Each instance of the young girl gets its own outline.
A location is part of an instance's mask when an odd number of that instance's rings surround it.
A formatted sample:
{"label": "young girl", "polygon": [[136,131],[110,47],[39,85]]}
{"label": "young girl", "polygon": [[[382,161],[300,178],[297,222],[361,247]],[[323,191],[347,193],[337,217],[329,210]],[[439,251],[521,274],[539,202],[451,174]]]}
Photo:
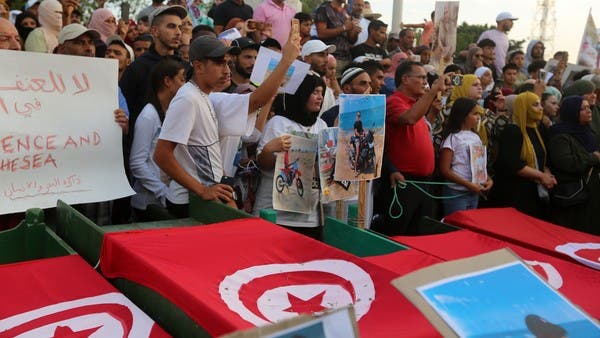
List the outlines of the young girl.
{"label": "young girl", "polygon": [[161,179],[160,171],[152,158],[165,114],[170,102],[181,86],[185,83],[184,68],[181,63],[173,60],[166,59],[155,65],[150,74],[150,81],[151,91],[148,104],[144,107],[135,123],[135,131],[130,156],[130,167],[132,175],[135,179],[133,187],[136,193],[131,199],[131,203],[137,221],[148,221],[153,220],[146,208],[150,205],[165,207],[165,198],[168,188]]}
{"label": "young girl", "polygon": [[[471,131],[477,127],[480,118],[479,114],[480,110],[475,100],[467,98],[459,98],[453,104],[447,124],[443,132],[444,139],[441,152],[439,165],[441,175],[454,184],[444,187],[443,193],[444,197],[457,196],[443,201],[445,216],[457,211],[477,208],[480,193],[489,191],[493,184],[489,176],[485,182],[473,182],[471,168],[471,148],[478,146],[483,148],[482,142],[477,134]],[[486,166],[484,162],[482,169]]]}

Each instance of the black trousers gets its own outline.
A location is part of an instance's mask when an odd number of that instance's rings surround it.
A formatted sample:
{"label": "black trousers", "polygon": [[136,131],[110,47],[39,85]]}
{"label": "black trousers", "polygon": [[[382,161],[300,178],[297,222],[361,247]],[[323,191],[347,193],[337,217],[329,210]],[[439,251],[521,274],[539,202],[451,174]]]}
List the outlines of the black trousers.
{"label": "black trousers", "polygon": [[[433,210],[434,201],[428,196],[411,184],[408,184],[404,189],[396,188],[396,192],[390,187],[388,175],[382,174],[377,192],[375,195],[374,206],[374,217],[371,226],[371,230],[390,236],[401,235],[418,235],[419,231],[419,222],[423,216],[433,217]],[[432,177],[421,177],[408,175],[404,174],[406,180],[423,181],[429,181]],[[420,187],[429,193],[431,190],[429,186],[425,185],[420,185]],[[395,200],[390,213],[390,206],[394,198],[395,193],[397,196],[397,203]],[[391,217],[400,215],[401,212],[401,216],[397,218]],[[400,203],[402,207],[397,204]]]}

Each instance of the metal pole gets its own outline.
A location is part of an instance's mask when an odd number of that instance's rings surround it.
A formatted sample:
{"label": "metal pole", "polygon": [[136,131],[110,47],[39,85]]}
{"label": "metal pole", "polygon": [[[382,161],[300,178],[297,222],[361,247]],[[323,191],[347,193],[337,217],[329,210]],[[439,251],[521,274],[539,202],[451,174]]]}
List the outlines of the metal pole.
{"label": "metal pole", "polygon": [[400,30],[400,24],[402,21],[402,17],[403,1],[401,0],[393,0],[393,6],[391,32],[399,32]]}

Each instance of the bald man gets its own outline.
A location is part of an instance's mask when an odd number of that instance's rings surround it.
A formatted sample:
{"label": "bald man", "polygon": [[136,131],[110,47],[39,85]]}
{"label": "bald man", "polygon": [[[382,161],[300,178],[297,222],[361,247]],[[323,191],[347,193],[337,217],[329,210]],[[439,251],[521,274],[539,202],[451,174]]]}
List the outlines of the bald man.
{"label": "bald man", "polygon": [[21,40],[17,30],[13,24],[8,20],[0,17],[0,49],[16,50],[19,51],[21,50]]}

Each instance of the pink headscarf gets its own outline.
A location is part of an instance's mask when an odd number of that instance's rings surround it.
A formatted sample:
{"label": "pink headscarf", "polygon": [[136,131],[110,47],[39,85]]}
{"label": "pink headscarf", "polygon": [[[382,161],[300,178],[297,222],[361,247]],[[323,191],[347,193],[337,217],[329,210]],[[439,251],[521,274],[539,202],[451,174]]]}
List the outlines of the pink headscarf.
{"label": "pink headscarf", "polygon": [[58,36],[62,28],[62,4],[57,0],[45,0],[41,2],[38,11],[38,19],[41,27],[40,28],[44,34],[48,53],[52,53],[54,49],[58,44]]}
{"label": "pink headscarf", "polygon": [[118,26],[115,21],[115,23],[104,22],[110,18],[114,18],[113,13],[108,9],[104,8],[100,8],[95,10],[92,14],[88,27],[89,29],[93,29],[99,32],[101,36],[101,41],[106,42],[108,37],[116,34]]}

